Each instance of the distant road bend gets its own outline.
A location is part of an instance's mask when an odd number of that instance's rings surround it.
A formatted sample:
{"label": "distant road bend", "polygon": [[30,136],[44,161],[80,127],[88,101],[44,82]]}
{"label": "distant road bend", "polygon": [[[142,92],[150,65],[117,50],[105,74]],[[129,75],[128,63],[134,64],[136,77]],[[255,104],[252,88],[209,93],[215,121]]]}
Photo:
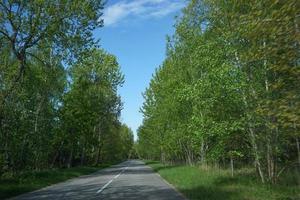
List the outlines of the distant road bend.
{"label": "distant road bend", "polygon": [[101,199],[110,200],[112,199],[125,200],[133,199],[138,200],[184,200],[185,198],[166,182],[148,166],[145,165],[142,161],[136,160],[130,160],[92,174],[76,178],[35,191],[18,196],[11,199],[18,200],[41,200],[48,199],[46,200],[69,199],[82,199],[97,200]]}

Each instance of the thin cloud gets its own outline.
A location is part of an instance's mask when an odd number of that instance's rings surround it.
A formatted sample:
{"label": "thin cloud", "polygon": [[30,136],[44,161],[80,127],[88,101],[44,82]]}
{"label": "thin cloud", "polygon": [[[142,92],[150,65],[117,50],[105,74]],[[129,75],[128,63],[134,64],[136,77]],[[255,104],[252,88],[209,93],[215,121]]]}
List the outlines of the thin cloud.
{"label": "thin cloud", "polygon": [[130,19],[131,17],[135,19],[138,18],[142,18],[157,17],[155,18],[163,17],[169,14],[177,11],[185,6],[184,0],[135,0],[127,1],[129,0],[124,0],[109,6],[105,9],[103,18],[105,26],[110,26],[115,25],[121,22],[121,21]]}

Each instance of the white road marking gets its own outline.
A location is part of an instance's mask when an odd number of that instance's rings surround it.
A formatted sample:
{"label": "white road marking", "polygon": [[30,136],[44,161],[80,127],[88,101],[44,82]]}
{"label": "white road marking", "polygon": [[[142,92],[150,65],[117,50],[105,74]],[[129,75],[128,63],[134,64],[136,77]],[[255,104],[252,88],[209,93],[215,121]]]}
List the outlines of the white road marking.
{"label": "white road marking", "polygon": [[96,192],[97,194],[100,193],[113,182],[113,180],[118,178],[124,171],[128,169],[128,166],[122,170],[119,174],[115,176],[108,182],[100,189]]}
{"label": "white road marking", "polygon": [[98,189],[97,193],[101,193],[108,185],[110,185],[113,180],[114,179],[111,180],[107,183],[99,190]]}
{"label": "white road marking", "polygon": [[123,171],[121,172],[112,179],[114,179],[118,178],[121,174]]}

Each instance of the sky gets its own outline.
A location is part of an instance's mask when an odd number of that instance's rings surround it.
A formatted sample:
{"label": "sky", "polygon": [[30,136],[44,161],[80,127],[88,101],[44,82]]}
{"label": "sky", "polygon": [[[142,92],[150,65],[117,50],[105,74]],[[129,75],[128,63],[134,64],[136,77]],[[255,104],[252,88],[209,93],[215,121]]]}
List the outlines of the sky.
{"label": "sky", "polygon": [[184,0],[109,0],[105,7],[103,17],[105,25],[94,33],[96,38],[100,40],[100,45],[108,52],[116,56],[122,71],[125,76],[125,83],[119,90],[123,103],[123,108],[121,116],[121,121],[129,126],[134,132],[136,140],[136,130],[142,123],[143,116],[140,110],[143,103],[142,93],[146,89],[155,70],[163,61],[165,57],[166,43],[166,36],[174,33],[175,16],[179,15],[181,10],[184,6]]}

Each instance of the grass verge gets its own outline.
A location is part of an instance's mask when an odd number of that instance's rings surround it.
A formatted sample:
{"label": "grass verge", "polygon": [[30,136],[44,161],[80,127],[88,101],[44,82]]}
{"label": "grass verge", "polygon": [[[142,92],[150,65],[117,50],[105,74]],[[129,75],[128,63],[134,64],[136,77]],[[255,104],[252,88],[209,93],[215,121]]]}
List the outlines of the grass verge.
{"label": "grass verge", "polygon": [[0,177],[0,199],[4,199],[22,194],[28,192],[36,190],[50,185],[64,181],[68,179],[92,173],[109,166],[110,165],[104,165],[97,167],[77,167],[66,169],[59,169],[45,170],[38,172],[25,172],[21,173],[17,176],[8,176]]}
{"label": "grass verge", "polygon": [[242,169],[237,171],[235,176],[231,178],[230,172],[227,170],[213,169],[203,168],[195,166],[186,166],[178,165],[180,166],[164,165],[158,162],[148,161],[145,163],[150,166],[164,178],[186,196],[189,200],[264,200],[300,200],[300,186],[296,184],[283,184],[277,185],[261,184],[257,179],[253,170],[251,169]]}

